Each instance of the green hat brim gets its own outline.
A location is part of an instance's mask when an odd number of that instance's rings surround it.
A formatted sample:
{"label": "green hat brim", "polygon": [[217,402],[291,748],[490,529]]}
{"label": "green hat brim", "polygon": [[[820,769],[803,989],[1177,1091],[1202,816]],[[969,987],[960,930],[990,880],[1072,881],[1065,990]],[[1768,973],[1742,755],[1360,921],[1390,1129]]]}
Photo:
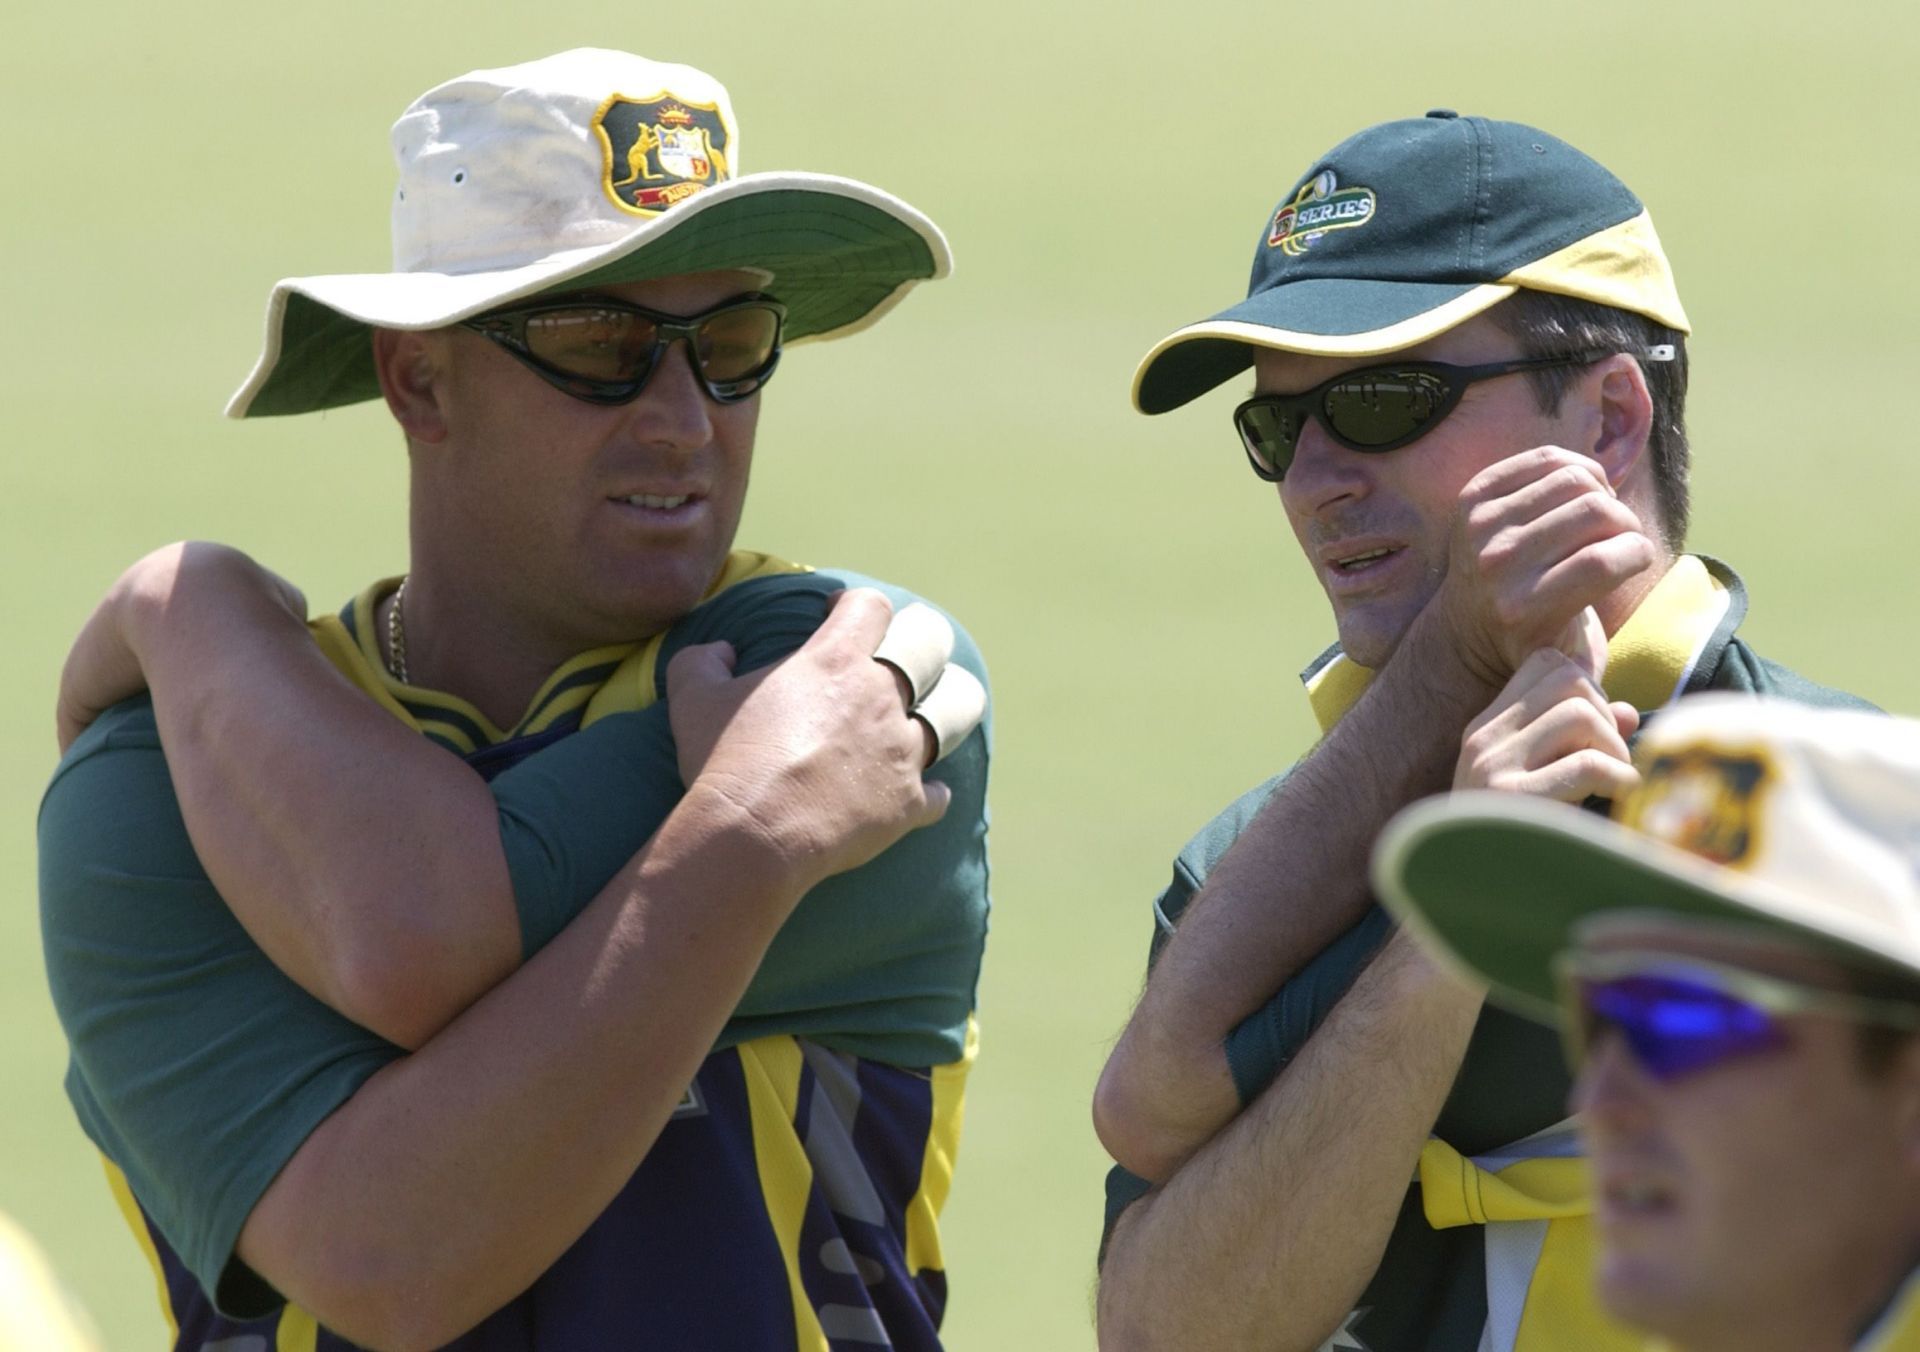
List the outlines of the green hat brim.
{"label": "green hat brim", "polygon": [[1374,889],[1391,913],[1448,962],[1489,989],[1490,998],[1519,1014],[1549,1024],[1557,1022],[1553,958],[1572,946],[1580,923],[1603,912],[1648,911],[1774,930],[1795,942],[1879,965],[1904,959],[1885,951],[1884,936],[1862,927],[1857,934],[1828,908],[1815,908],[1757,880],[1573,806],[1504,793],[1477,791],[1431,799],[1401,813],[1381,835],[1373,859]]}
{"label": "green hat brim", "polygon": [[1425,341],[1492,307],[1518,289],[1512,285],[1319,278],[1298,281],[1257,293],[1225,311],[1168,335],[1147,354],[1136,371],[1133,394],[1137,409],[1151,415],[1178,408],[1250,368],[1259,349],[1332,357],[1361,357],[1398,351]]}
{"label": "green hat brim", "polygon": [[786,344],[849,335],[875,322],[919,282],[948,275],[953,264],[944,236],[925,215],[871,186],[820,174],[755,174],[723,184],[644,223],[611,245],[564,251],[516,268],[457,274],[423,272],[337,275],[287,279],[276,286],[269,302],[263,355],[227,408],[230,417],[268,416],[316,411],[379,397],[369,335],[375,327],[411,330],[439,328],[515,300],[669,276],[729,269],[754,269],[774,274],[768,290],[787,304]]}

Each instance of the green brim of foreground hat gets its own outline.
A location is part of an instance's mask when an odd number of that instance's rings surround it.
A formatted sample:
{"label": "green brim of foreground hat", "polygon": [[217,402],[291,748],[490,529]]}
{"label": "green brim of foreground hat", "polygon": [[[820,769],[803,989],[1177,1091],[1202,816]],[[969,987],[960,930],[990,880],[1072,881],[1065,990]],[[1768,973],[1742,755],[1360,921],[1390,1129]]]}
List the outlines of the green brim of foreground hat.
{"label": "green brim of foreground hat", "polygon": [[716,270],[743,269],[772,273],[767,289],[787,305],[785,344],[849,335],[874,323],[920,281],[945,277],[953,265],[945,238],[930,219],[898,199],[866,184],[815,173],[766,173],[722,183],[642,224],[618,241],[553,253],[530,265],[466,273],[407,272],[316,276],[282,280],[270,296],[262,357],[225,410],[230,418],[322,411],[380,396],[369,340],[372,328],[436,329],[529,296]]}
{"label": "green brim of foreground hat", "polygon": [[1788,893],[1571,805],[1494,791],[1475,791],[1426,800],[1398,815],[1381,835],[1373,857],[1373,888],[1389,910],[1430,949],[1482,985],[1497,1003],[1543,1023],[1556,1023],[1553,958],[1573,945],[1580,922],[1603,912],[1650,911],[1776,930],[1797,944],[1862,960],[1871,966],[1920,965],[1920,953],[1889,953],[1885,931],[1858,924],[1826,907],[1816,910]]}

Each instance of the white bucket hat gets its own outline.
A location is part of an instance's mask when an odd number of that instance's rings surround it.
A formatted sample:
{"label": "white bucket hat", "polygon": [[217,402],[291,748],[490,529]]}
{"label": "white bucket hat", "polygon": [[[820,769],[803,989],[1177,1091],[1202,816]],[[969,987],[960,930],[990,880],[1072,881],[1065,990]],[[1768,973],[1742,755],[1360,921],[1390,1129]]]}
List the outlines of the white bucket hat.
{"label": "white bucket hat", "polygon": [[225,412],[233,418],[320,410],[379,396],[369,340],[370,329],[430,330],[536,294],[721,269],[757,270],[787,308],[786,343],[845,335],[872,324],[919,281],[947,276],[952,260],[945,238],[931,220],[901,200],[856,180],[796,171],[740,175],[740,136],[725,87],[702,71],[611,50],[577,49],[518,66],[472,72],[426,92],[401,115],[391,135],[400,175],[392,212],[393,272],[286,278],[270,294],[263,354]]}
{"label": "white bucket hat", "polygon": [[1373,883],[1387,906],[1432,947],[1487,986],[1499,1002],[1541,1021],[1554,1021],[1553,956],[1571,946],[1581,922],[1607,912],[1654,911],[1767,929],[1818,952],[1920,978],[1920,722],[1858,710],[1816,709],[1779,700],[1729,694],[1684,699],[1651,722],[1635,750],[1641,785],[1618,801],[1611,821],[1567,804],[1490,791],[1453,794],[1414,805],[1390,822],[1374,852]]}

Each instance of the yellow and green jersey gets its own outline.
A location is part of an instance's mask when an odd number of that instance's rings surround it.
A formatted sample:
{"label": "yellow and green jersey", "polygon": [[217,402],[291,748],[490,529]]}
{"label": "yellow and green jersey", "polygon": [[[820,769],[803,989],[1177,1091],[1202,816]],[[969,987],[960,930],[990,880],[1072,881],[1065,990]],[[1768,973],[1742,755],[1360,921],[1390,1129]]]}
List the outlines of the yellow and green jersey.
{"label": "yellow and green jersey", "polygon": [[[452,1345],[472,1352],[553,1347],[936,1349],[946,1286],[936,1221],[951,1178],[974,1034],[972,1012],[987,919],[986,812],[987,734],[984,728],[934,771],[954,790],[947,817],[803,898],[658,1142],[614,1202],[533,1287]],[[67,1088],[137,1237],[152,1259],[177,1347],[346,1348],[233,1257],[239,1229],[259,1196],[313,1128],[400,1051],[306,995],[253,944],[206,877],[181,822],[148,700],[110,710],[73,745],[45,796],[40,819],[42,914],[50,980],[71,1048]],[[663,698],[666,663],[681,646],[728,639],[744,671],[784,657],[817,627],[835,590],[872,581],[736,554],[711,598],[647,644],[585,653],[553,674],[514,729],[496,729],[462,700],[396,683],[383,670],[369,620],[384,583],[314,627],[323,651],[368,693],[491,779],[528,955],[564,928],[663,821],[683,792]],[[976,648],[960,633],[953,659],[985,678]],[[883,585],[897,607],[915,598]]]}
{"label": "yellow and green jersey", "polygon": [[[1377,1270],[1327,1348],[1380,1352],[1533,1352],[1578,1346],[1593,1352],[1638,1352],[1642,1341],[1598,1312],[1588,1276],[1592,1240],[1583,1156],[1565,1120],[1569,1080],[1555,1032],[1489,1005],[1480,1017],[1453,1088],[1422,1154]],[[1610,642],[1605,684],[1611,698],[1631,701],[1643,711],[1643,728],[1671,700],[1706,690],[1759,692],[1812,704],[1862,706],[1859,700],[1814,684],[1756,655],[1734,635],[1747,607],[1739,577],[1718,561],[1688,555],[1680,559]],[[1225,1050],[1242,1104],[1258,1098],[1305,1043],[1388,936],[1392,923],[1377,903],[1229,1035]],[[1284,773],[1248,792],[1206,826],[1175,860],[1172,882],[1155,901],[1150,966],[1211,871],[1282,782]],[[1319,724],[1328,731],[1362,694],[1372,676],[1334,648],[1302,673]],[[1108,1177],[1104,1243],[1119,1215],[1150,1186],[1117,1166]],[[1362,1119],[1370,1106],[1355,1101],[1346,1110]]]}

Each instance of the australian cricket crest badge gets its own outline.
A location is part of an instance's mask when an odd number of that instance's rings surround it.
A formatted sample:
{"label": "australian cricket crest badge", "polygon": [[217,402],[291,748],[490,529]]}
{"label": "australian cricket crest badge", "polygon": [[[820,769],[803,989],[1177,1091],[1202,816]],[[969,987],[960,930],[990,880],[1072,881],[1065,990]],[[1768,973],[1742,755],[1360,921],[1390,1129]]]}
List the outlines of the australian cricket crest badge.
{"label": "australian cricket crest badge", "polygon": [[1651,837],[1721,865],[1741,867],[1757,849],[1761,799],[1772,778],[1768,761],[1756,751],[1729,751],[1708,745],[1693,745],[1662,752],[1642,766],[1642,785],[1621,803],[1620,821]]}
{"label": "australian cricket crest badge", "polygon": [[1276,213],[1267,240],[1268,247],[1277,247],[1290,256],[1298,257],[1316,245],[1331,231],[1364,226],[1374,217],[1376,206],[1375,192],[1365,187],[1341,187],[1334,172],[1329,169],[1316,174],[1300,187],[1292,200],[1282,205]]}
{"label": "australian cricket crest badge", "polygon": [[621,209],[644,216],[656,215],[701,190],[731,177],[729,158],[732,136],[717,104],[693,102],[664,92],[640,100],[615,94],[597,111],[593,124],[602,144],[604,162],[603,187]]}

